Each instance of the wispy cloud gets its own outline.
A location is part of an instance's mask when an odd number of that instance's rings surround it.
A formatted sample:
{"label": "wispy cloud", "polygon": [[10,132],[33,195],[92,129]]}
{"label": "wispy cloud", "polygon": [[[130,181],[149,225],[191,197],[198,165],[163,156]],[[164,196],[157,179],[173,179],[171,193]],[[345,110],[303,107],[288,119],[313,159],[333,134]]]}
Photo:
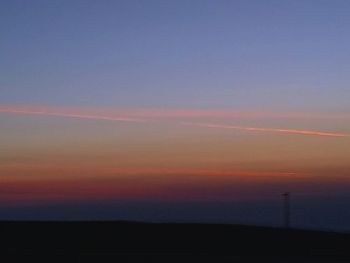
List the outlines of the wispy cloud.
{"label": "wispy cloud", "polygon": [[247,118],[298,119],[350,119],[350,114],[332,114],[309,112],[286,112],[252,111],[240,111],[228,109],[206,109],[184,108],[164,108],[134,107],[130,108],[116,107],[64,107],[29,105],[0,105],[0,112],[10,112],[17,113],[38,114],[55,115],[64,116],[79,117],[90,116],[102,118],[125,118],[146,119],[197,118],[225,118],[230,119],[243,118]]}
{"label": "wispy cloud", "polygon": [[195,126],[210,128],[229,129],[240,130],[254,132],[273,132],[284,133],[293,134],[306,135],[317,136],[338,137],[349,137],[350,135],[350,134],[340,133],[327,132],[312,130],[303,130],[293,129],[271,128],[266,128],[248,127],[229,125],[216,124],[206,123],[184,122],[181,122],[182,125]]}
{"label": "wispy cloud", "polygon": [[86,113],[80,114],[72,112],[73,113],[65,112],[55,112],[51,110],[40,110],[26,109],[20,108],[18,109],[9,107],[9,108],[4,107],[0,107],[0,112],[4,112],[21,114],[38,115],[52,116],[67,117],[73,118],[90,119],[102,120],[115,121],[136,122],[145,122],[145,120],[137,119],[138,118],[124,117],[113,117],[97,115],[91,115]]}
{"label": "wispy cloud", "polygon": [[153,168],[145,167],[143,168],[127,168],[123,169],[119,168],[111,168],[107,169],[110,173],[118,175],[156,175],[160,176],[175,175],[185,175],[212,176],[216,176],[241,177],[239,176],[248,177],[287,177],[302,176],[306,174],[287,171],[272,171],[250,170],[244,170],[217,168],[190,168],[186,169],[182,168],[158,168],[160,167]]}
{"label": "wispy cloud", "polygon": [[[348,118],[346,115],[327,115],[307,113],[291,113],[245,112],[222,110],[180,109],[144,108],[95,108],[73,107],[30,106],[8,105],[0,105],[0,112],[19,114],[27,114],[36,115],[55,116],[86,119],[92,119],[110,121],[137,122],[141,123],[156,119],[162,120],[164,119],[173,120],[174,118],[185,119],[195,119],[205,117],[213,119],[226,118],[331,118],[335,119]],[[252,127],[194,122],[179,122],[181,125],[211,128],[232,129],[253,132],[274,132],[292,134],[332,137],[349,137],[350,134],[333,132],[329,132],[314,130],[305,130],[286,128],[272,128]]]}
{"label": "wispy cloud", "polygon": [[[229,168],[187,168],[171,167],[167,168],[161,167],[123,167],[87,166],[71,167],[68,165],[60,170],[60,174],[53,174],[47,179],[46,172],[56,169],[59,165],[50,165],[50,166],[39,164],[41,165],[27,165],[19,167],[1,167],[0,165],[0,171],[7,175],[3,176],[3,183],[29,182],[33,182],[45,180],[49,180],[54,182],[59,181],[68,181],[75,180],[78,178],[95,178],[94,174],[99,174],[99,179],[130,178],[130,176],[135,176],[139,181],[146,176],[149,178],[149,176],[165,177],[170,180],[172,178],[183,176],[183,178],[188,178],[189,176],[226,177],[290,177],[292,178],[305,177],[307,173],[288,171],[262,170],[248,170]],[[30,176],[22,176],[27,171],[34,171]],[[15,168],[17,173],[10,173]],[[72,173],[77,173],[73,178],[71,175]]]}

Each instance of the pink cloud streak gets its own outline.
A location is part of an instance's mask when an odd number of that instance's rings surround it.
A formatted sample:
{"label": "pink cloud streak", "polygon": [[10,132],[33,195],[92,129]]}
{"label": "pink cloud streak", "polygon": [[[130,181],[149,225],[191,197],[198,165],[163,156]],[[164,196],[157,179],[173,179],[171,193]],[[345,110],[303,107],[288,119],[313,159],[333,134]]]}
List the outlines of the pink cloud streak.
{"label": "pink cloud streak", "polygon": [[231,129],[247,131],[258,132],[272,132],[285,133],[292,134],[309,135],[318,136],[339,137],[349,137],[350,135],[350,134],[338,133],[327,132],[311,130],[302,130],[292,129],[270,128],[264,128],[248,127],[229,125],[214,124],[206,123],[200,123],[182,122],[181,125],[195,126],[211,128]]}
{"label": "pink cloud streak", "polygon": [[41,114],[65,116],[71,116],[76,115],[80,117],[85,116],[90,116],[102,118],[131,118],[140,119],[144,118],[149,119],[176,118],[286,118],[291,119],[295,118],[299,119],[350,119],[350,115],[342,114],[309,113],[307,112],[285,112],[280,113],[272,112],[250,111],[221,110],[209,109],[177,108],[150,108],[134,107],[130,108],[116,107],[107,108],[103,107],[66,107],[19,105],[0,105],[0,112],[26,113],[29,114]]}
{"label": "pink cloud streak", "polygon": [[[210,117],[225,118],[229,117],[240,118],[276,118],[317,117],[321,117],[321,115],[306,114],[284,113],[243,112],[187,109],[172,109],[150,108],[94,108],[72,107],[29,106],[7,105],[0,105],[0,112],[20,114],[27,114],[76,118],[101,120],[110,121],[137,122],[143,123],[155,118],[157,119],[172,118],[187,118]],[[349,137],[350,134],[309,130],[274,128],[249,127],[208,123],[186,122],[180,122],[181,125],[192,126],[197,126],[209,128],[234,129],[255,132],[275,132],[293,134],[318,136],[337,137]],[[328,116],[334,118],[346,117],[342,115],[340,116]]]}
{"label": "pink cloud streak", "polygon": [[28,110],[24,109],[4,108],[0,107],[0,112],[14,113],[23,114],[39,115],[52,116],[67,117],[74,118],[91,119],[104,120],[115,121],[136,122],[144,122],[144,120],[134,118],[126,117],[112,117],[97,115],[80,114],[76,113],[56,112],[41,110]]}

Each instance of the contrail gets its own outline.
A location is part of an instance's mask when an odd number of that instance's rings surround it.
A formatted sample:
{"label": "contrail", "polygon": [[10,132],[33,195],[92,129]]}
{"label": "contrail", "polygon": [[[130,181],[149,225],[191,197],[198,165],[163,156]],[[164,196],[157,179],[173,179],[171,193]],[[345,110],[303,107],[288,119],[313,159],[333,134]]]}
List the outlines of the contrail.
{"label": "contrail", "polygon": [[331,114],[327,113],[293,112],[273,112],[251,111],[238,111],[230,109],[216,109],[176,108],[135,107],[70,107],[62,106],[58,107],[54,106],[26,105],[0,105],[0,112],[34,112],[39,112],[75,115],[89,115],[110,118],[118,118],[122,116],[127,116],[128,119],[132,118],[141,119],[166,119],[187,118],[185,119],[202,118],[230,119],[245,118],[294,119],[321,119],[348,120],[350,119],[350,115],[342,113]]}
{"label": "contrail", "polygon": [[350,135],[350,134],[338,133],[325,132],[321,131],[309,130],[285,129],[275,128],[267,128],[245,127],[241,126],[225,125],[216,124],[204,123],[182,122],[179,124],[184,125],[212,128],[231,129],[248,131],[257,132],[272,132],[285,133],[292,134],[307,135],[318,136],[339,137],[349,137]]}
{"label": "contrail", "polygon": [[[140,108],[136,110],[118,110],[111,114],[113,111],[100,111],[87,108],[70,108],[62,107],[58,108],[52,107],[40,107],[36,106],[32,107],[28,106],[0,105],[0,112],[23,114],[54,116],[87,119],[103,120],[108,121],[135,122],[145,123],[158,116],[162,118],[167,117],[171,118],[174,117],[190,117],[209,116],[211,112],[204,112],[200,111],[190,114],[188,112],[180,111],[166,111],[162,113],[161,109],[154,110],[149,110]],[[229,125],[225,125],[208,123],[186,122],[180,122],[181,125],[192,126],[197,126],[211,128],[232,129],[256,132],[274,132],[294,134],[319,136],[338,137],[349,137],[350,134],[341,133],[327,132],[312,130],[285,129],[279,128],[267,128],[249,127]],[[238,115],[236,117],[250,117],[253,115]],[[216,117],[223,116],[220,112]]]}
{"label": "contrail", "polygon": [[95,115],[88,115],[65,113],[53,112],[39,111],[25,110],[5,109],[0,109],[0,112],[15,113],[24,114],[37,115],[54,116],[65,117],[76,118],[89,119],[102,120],[113,121],[134,122],[145,122],[145,120],[138,119],[134,118],[122,117],[110,117]]}

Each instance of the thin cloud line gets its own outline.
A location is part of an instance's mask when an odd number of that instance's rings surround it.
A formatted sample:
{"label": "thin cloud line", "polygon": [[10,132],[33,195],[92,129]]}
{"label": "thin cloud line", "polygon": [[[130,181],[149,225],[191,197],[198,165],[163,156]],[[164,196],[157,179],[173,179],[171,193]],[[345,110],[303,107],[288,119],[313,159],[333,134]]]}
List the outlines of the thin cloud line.
{"label": "thin cloud line", "polygon": [[180,125],[193,126],[212,128],[231,129],[239,130],[255,132],[272,132],[285,133],[292,134],[307,135],[316,136],[337,137],[349,137],[350,135],[350,134],[339,133],[327,132],[312,130],[304,130],[290,129],[272,128],[268,128],[246,127],[242,126],[226,125],[217,124],[205,123],[183,122],[181,122]]}
{"label": "thin cloud line", "polygon": [[0,105],[0,112],[20,111],[27,112],[39,112],[76,115],[94,115],[112,118],[116,118],[122,116],[128,116],[129,118],[152,119],[175,118],[256,118],[307,119],[333,119],[337,120],[346,119],[350,119],[350,115],[338,113],[336,114],[308,112],[284,112],[280,113],[273,112],[251,111],[238,111],[227,109],[218,109],[174,108],[163,108],[141,107],[133,107],[129,108],[125,107],[113,107],[109,108],[101,107],[67,107],[63,106],[59,107],[52,106],[10,105]]}
{"label": "thin cloud line", "polygon": [[[180,122],[181,125],[190,126],[196,126],[210,128],[232,129],[239,130],[254,132],[274,132],[291,134],[308,135],[314,136],[337,137],[349,137],[350,134],[332,132],[328,132],[313,130],[300,130],[296,129],[274,128],[246,127],[242,126],[231,125],[227,125],[208,123],[186,122]],[[133,122],[137,122],[142,123],[149,122],[149,120],[130,117],[118,117],[98,115],[86,114],[81,114],[65,112],[55,112],[43,110],[33,110],[21,108],[17,109],[8,107],[0,107],[0,112],[23,114],[43,115],[48,116],[54,116],[75,118],[86,119],[90,119],[110,121]]]}
{"label": "thin cloud line", "polygon": [[14,113],[25,114],[41,115],[50,116],[68,117],[73,118],[91,119],[100,120],[118,121],[131,122],[147,122],[144,120],[134,118],[124,117],[110,117],[95,115],[82,115],[78,114],[62,113],[57,113],[41,111],[37,111],[19,110],[7,109],[9,110],[4,109],[0,109],[0,112]]}

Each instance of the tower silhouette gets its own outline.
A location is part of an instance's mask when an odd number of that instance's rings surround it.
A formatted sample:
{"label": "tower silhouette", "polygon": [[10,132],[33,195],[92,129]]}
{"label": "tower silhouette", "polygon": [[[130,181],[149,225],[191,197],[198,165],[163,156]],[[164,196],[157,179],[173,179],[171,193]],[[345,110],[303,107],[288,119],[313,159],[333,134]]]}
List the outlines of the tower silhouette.
{"label": "tower silhouette", "polygon": [[283,215],[284,227],[286,228],[290,228],[290,193],[288,192],[286,192],[282,194],[283,198]]}

